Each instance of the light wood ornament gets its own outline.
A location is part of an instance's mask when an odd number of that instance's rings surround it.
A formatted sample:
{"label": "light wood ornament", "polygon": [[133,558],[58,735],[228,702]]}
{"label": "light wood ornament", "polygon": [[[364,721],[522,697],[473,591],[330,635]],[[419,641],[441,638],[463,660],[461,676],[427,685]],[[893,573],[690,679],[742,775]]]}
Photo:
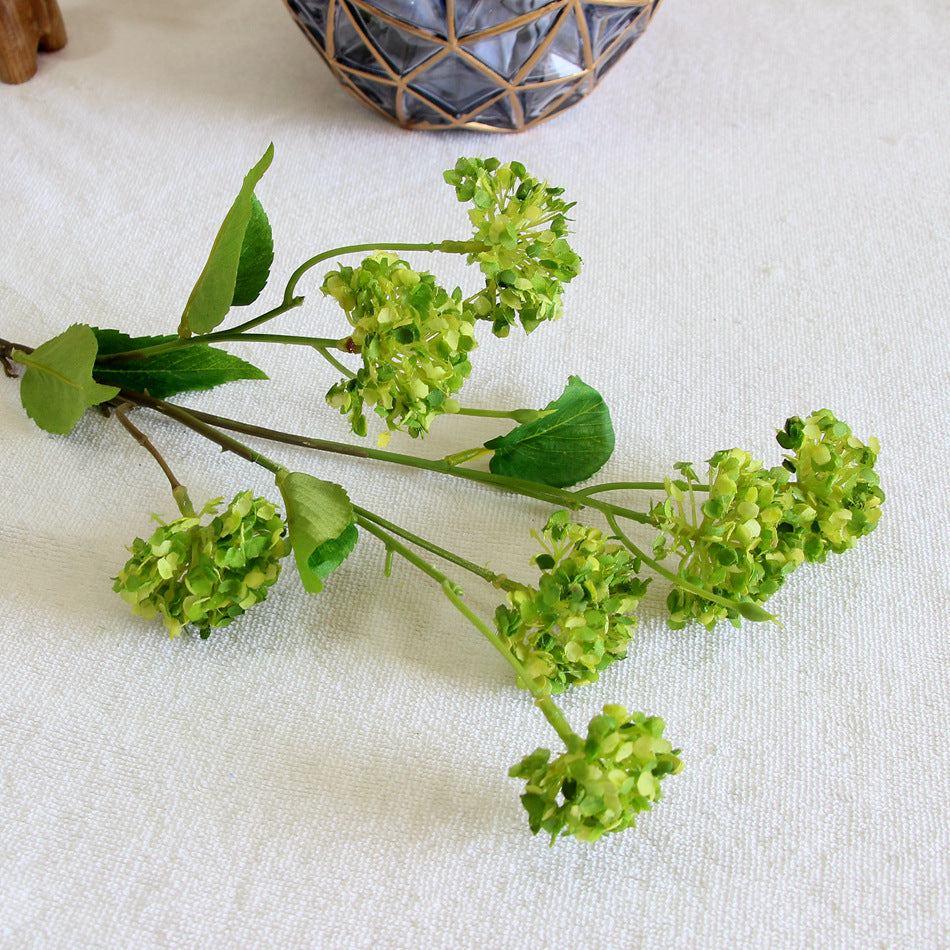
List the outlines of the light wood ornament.
{"label": "light wood ornament", "polygon": [[57,51],[66,44],[67,38],[62,16],[56,0],[0,0],[0,81],[12,84],[25,82],[36,73],[38,51]]}

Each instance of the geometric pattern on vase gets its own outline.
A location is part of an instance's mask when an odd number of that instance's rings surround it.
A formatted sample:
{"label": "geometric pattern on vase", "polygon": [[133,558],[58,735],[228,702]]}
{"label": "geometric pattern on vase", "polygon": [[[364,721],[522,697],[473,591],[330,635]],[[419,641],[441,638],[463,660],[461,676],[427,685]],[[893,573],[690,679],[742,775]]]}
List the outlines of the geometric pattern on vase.
{"label": "geometric pattern on vase", "polygon": [[340,82],[366,106],[407,128],[432,129],[457,128],[516,131],[528,128],[568,108],[586,95],[647,28],[662,0],[347,0],[284,0],[296,22]]}

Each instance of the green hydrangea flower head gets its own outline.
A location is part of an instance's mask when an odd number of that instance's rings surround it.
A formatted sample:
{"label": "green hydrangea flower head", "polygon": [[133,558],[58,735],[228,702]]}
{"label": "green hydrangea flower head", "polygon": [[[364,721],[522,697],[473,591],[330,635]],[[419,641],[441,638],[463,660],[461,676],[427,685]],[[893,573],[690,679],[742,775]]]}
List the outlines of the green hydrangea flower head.
{"label": "green hydrangea flower head", "polygon": [[[171,637],[177,636],[187,624],[195,627],[203,639],[209,636],[212,629],[223,627],[266,598],[268,589],[278,578],[282,559],[290,550],[284,522],[268,499],[254,498],[249,490],[237,494],[222,514],[217,512],[223,499],[213,499],[197,514],[161,523],[149,540],[136,538],[129,550],[132,556],[114,580],[113,588],[131,607],[133,613],[151,619],[160,614]],[[202,523],[205,515],[214,515],[207,523]]]}
{"label": "green hydrangea flower head", "polygon": [[497,608],[495,619],[499,635],[536,683],[549,693],[560,693],[570,685],[595,682],[604,668],[625,656],[637,620],[632,614],[645,594],[648,582],[637,577],[637,565],[625,548],[609,542],[598,529],[571,522],[567,510],[553,513],[539,538],[544,550],[532,560],[542,571],[537,588],[522,586],[508,594],[508,603]]}
{"label": "green hydrangea flower head", "polygon": [[428,273],[414,271],[407,263],[388,253],[378,253],[367,258],[357,268],[343,267],[326,275],[322,291],[339,302],[354,330],[340,347],[362,356],[362,366],[353,378],[343,379],[329,390],[326,398],[330,405],[349,417],[354,433],[365,436],[367,429],[363,406],[369,406],[385,420],[389,430],[404,430],[414,437],[426,433],[435,416],[459,411],[454,395],[460,390],[471,369],[468,354],[476,345],[473,326],[474,316],[462,306],[460,290],[449,295]]}
{"label": "green hydrangea flower head", "polygon": [[867,446],[854,436],[850,427],[825,409],[814,413],[805,420],[793,416],[777,434],[778,443],[792,454],[785,455],[784,466],[795,475],[793,487],[802,509],[813,516],[802,524],[805,557],[810,561],[824,561],[828,552],[840,553],[854,546],[857,539],[871,532],[877,525],[885,496],[879,484],[879,477],[874,468],[880,449],[877,439],[871,437]]}
{"label": "green hydrangea flower head", "polygon": [[[693,489],[699,482],[691,466],[680,462],[676,467],[686,479],[686,490],[668,478],[665,482],[667,498],[651,508],[652,523],[662,532],[653,546],[656,558],[679,557],[678,574],[685,580],[729,601],[761,605],[778,590],[790,573],[804,561],[800,532],[792,530],[788,520],[803,517],[796,511],[797,499],[789,484],[789,472],[782,467],[766,469],[741,448],[719,451],[709,461],[708,494]],[[710,630],[719,620],[728,619],[737,627],[742,620],[738,610],[716,604],[689,590],[674,586],[668,597],[669,624],[677,629],[696,619]]]}
{"label": "green hydrangea flower head", "polygon": [[568,243],[567,213],[574,205],[562,199],[563,189],[551,186],[528,175],[523,165],[516,162],[503,164],[497,159],[461,158],[453,169],[445,172],[445,181],[454,186],[459,200],[473,203],[468,215],[474,227],[474,239],[484,244],[485,248],[469,256],[469,263],[477,263],[486,278],[486,288],[469,303],[477,318],[492,320],[494,334],[504,337],[517,322],[529,333],[542,322],[557,319],[562,313],[562,287],[579,273],[581,260]]}
{"label": "green hydrangea flower head", "polygon": [[618,832],[635,825],[637,814],[649,809],[662,797],[661,782],[667,775],[676,774],[683,769],[677,752],[663,736],[664,724],[662,719],[638,713],[631,714],[621,705],[605,705],[602,714],[591,720],[586,741],[577,736],[573,748],[551,761],[549,750],[540,748],[510,769],[509,776],[526,780],[526,788],[521,797],[533,834],[542,831],[550,834],[552,845],[558,836],[574,835],[578,840],[593,842],[608,833]]}

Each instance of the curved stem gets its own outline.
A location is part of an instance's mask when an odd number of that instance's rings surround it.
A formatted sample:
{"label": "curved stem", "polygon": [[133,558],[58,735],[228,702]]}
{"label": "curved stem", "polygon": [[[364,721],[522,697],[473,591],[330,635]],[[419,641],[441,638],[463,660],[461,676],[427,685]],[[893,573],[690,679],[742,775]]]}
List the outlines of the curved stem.
{"label": "curved stem", "polygon": [[[372,251],[414,251],[428,253],[437,252],[471,254],[488,248],[483,242],[471,241],[446,241],[441,242],[419,243],[403,243],[399,242],[354,244],[337,247],[320,253],[304,262],[293,272],[286,285],[284,296],[285,303],[292,298],[297,285],[304,274],[313,267],[335,256]],[[238,328],[242,331],[263,322],[259,319],[247,323]]]}
{"label": "curved stem", "polygon": [[[296,286],[305,273],[315,266],[333,257],[354,253],[390,250],[394,251],[437,252],[461,254],[469,254],[488,249],[484,242],[446,240],[441,242],[416,243],[412,242],[379,242],[354,244],[335,247],[322,252],[302,263],[291,275],[286,284],[282,301],[279,305],[256,317],[223,331],[190,337],[128,351],[104,355],[98,362],[106,363],[152,355],[189,345],[240,338],[252,342],[296,342],[292,339],[280,340],[272,336],[264,336],[254,339],[246,332],[304,303],[304,297],[295,295]],[[326,340],[325,345],[334,346],[338,340]]]}
{"label": "curved stem", "polygon": [[326,347],[315,347],[323,358],[347,378],[351,379],[355,378],[356,374],[333,356]]}
{"label": "curved stem", "polygon": [[[648,514],[587,496],[580,495],[577,499],[579,507],[587,507],[599,511],[607,517],[611,516],[624,518],[642,524],[650,524],[651,520]],[[576,497],[580,493],[570,492]]]}

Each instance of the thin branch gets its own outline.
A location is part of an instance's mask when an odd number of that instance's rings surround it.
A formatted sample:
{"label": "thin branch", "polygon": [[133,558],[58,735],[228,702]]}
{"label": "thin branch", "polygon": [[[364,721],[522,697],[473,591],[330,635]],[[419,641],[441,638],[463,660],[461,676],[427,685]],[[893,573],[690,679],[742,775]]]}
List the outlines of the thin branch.
{"label": "thin branch", "polygon": [[115,415],[124,428],[130,433],[137,443],[148,451],[158,463],[170,484],[173,492],[183,487],[168,465],[164,458],[155,446],[144,433],[133,424],[126,414],[126,409],[129,403],[124,403],[114,408]]}

